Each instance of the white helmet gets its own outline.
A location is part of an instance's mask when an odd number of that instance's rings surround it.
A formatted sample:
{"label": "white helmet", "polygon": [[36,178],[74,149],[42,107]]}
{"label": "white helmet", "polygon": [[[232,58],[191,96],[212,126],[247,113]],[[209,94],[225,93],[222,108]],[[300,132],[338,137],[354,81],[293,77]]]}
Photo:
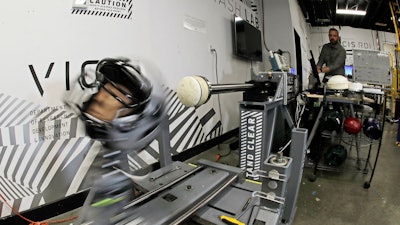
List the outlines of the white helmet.
{"label": "white helmet", "polygon": [[327,87],[328,89],[339,90],[343,90],[348,89],[349,85],[348,79],[345,76],[341,75],[335,75],[330,78],[329,79],[327,83]]}

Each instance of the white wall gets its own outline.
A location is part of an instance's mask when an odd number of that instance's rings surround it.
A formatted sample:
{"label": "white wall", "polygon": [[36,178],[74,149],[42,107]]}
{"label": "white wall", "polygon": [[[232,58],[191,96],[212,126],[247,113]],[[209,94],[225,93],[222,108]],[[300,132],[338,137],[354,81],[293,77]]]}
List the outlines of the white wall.
{"label": "white wall", "polygon": [[[311,67],[309,61],[310,57],[309,50],[309,38],[308,24],[306,24],[304,17],[299,6],[296,1],[286,0],[264,0],[265,20],[265,32],[267,45],[270,50],[275,51],[279,49],[290,52],[291,60],[291,67],[296,68],[297,74],[301,70],[303,76],[302,79],[303,89],[307,89],[308,75]],[[302,68],[297,68],[296,61],[296,50],[294,34],[294,29],[300,37],[301,61]]]}
{"label": "white wall", "polygon": [[294,56],[295,48],[293,30],[292,17],[290,9],[290,0],[268,0],[264,2],[264,8],[265,12],[264,16],[265,21],[264,28],[265,26],[266,44],[269,50],[276,51],[280,49],[284,51],[289,51],[291,54],[291,61],[294,66],[295,64],[295,54]]}
{"label": "white wall", "polygon": [[289,1],[292,21],[293,27],[296,31],[300,37],[301,51],[301,57],[302,63],[301,61],[302,68],[295,68],[298,70],[302,69],[302,89],[304,90],[308,88],[308,76],[311,70],[311,65],[309,59],[311,58],[310,51],[310,37],[309,39],[310,33],[309,28],[310,28],[309,24],[307,24],[305,20],[302,12],[299,5],[293,1]]}
{"label": "white wall", "polygon": [[[181,1],[133,1],[132,19],[120,19],[97,16],[71,14],[72,1],[67,1],[57,4],[52,1],[24,1],[20,4],[9,2],[1,9],[2,15],[1,27],[4,33],[0,46],[3,52],[0,64],[9,82],[0,82],[0,88],[3,93],[37,102],[54,105],[61,104],[60,100],[63,94],[60,90],[60,85],[64,86],[65,72],[65,62],[69,60],[71,81],[79,72],[81,63],[85,60],[116,56],[129,56],[150,61],[158,68],[167,85],[174,89],[179,80],[184,76],[197,74],[207,76],[211,82],[216,82],[213,64],[214,60],[209,50],[210,44],[218,51],[218,73],[220,81],[242,82],[249,78],[249,63],[232,57],[232,45],[231,22],[233,13],[243,14],[255,14],[240,1],[232,1],[223,4],[218,1],[201,1],[195,0]],[[34,83],[28,65],[33,65],[44,90],[44,96],[40,95]],[[202,24],[201,31],[186,30],[183,23],[191,19]],[[51,61],[55,63],[49,78],[43,78]]]}

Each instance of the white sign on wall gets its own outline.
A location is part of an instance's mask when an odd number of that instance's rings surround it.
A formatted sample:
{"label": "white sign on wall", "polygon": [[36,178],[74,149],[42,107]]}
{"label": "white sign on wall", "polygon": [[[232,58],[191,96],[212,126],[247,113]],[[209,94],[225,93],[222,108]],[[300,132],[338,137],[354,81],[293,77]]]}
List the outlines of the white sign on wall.
{"label": "white sign on wall", "polygon": [[91,15],[98,16],[111,17],[127,19],[131,19],[132,13],[132,0],[74,0],[72,14],[76,14]]}
{"label": "white sign on wall", "polygon": [[391,85],[390,60],[389,54],[385,52],[376,51],[360,50],[353,50],[354,64],[354,80],[358,82],[365,83],[381,85]]}

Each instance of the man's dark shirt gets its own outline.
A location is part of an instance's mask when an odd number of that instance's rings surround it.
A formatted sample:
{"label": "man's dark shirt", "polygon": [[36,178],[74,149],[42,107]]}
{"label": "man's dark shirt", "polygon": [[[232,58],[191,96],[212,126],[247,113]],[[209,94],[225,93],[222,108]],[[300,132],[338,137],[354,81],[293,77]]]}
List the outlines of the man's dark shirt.
{"label": "man's dark shirt", "polygon": [[323,45],[319,58],[317,65],[318,66],[322,67],[323,64],[327,64],[325,65],[330,68],[330,69],[329,73],[324,74],[329,76],[332,75],[345,75],[344,64],[345,66],[346,50],[338,43],[337,43],[333,45],[330,43],[328,43]]}

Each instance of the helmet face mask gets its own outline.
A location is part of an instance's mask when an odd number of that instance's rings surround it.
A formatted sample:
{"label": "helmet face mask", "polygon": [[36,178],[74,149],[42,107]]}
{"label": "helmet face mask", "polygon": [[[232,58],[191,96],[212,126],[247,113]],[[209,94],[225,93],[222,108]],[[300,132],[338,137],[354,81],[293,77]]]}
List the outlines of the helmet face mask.
{"label": "helmet face mask", "polygon": [[119,90],[113,84],[107,83],[100,87],[98,92],[91,97],[84,105],[82,109],[84,114],[89,114],[94,117],[102,121],[110,122],[117,118],[123,117],[132,114],[140,109],[139,105],[130,106],[131,99],[124,94],[119,89],[123,89],[127,92],[127,88],[121,85],[118,85]]}
{"label": "helmet face mask", "polygon": [[99,92],[102,89],[113,97],[127,108],[133,108],[131,109],[139,108],[148,102],[152,89],[150,82],[142,75],[140,69],[130,64],[125,60],[111,59],[107,58],[98,62],[96,67],[94,76],[86,71],[86,66],[91,64],[86,64],[82,69],[81,74],[78,80],[82,88],[94,89],[95,92]]}

